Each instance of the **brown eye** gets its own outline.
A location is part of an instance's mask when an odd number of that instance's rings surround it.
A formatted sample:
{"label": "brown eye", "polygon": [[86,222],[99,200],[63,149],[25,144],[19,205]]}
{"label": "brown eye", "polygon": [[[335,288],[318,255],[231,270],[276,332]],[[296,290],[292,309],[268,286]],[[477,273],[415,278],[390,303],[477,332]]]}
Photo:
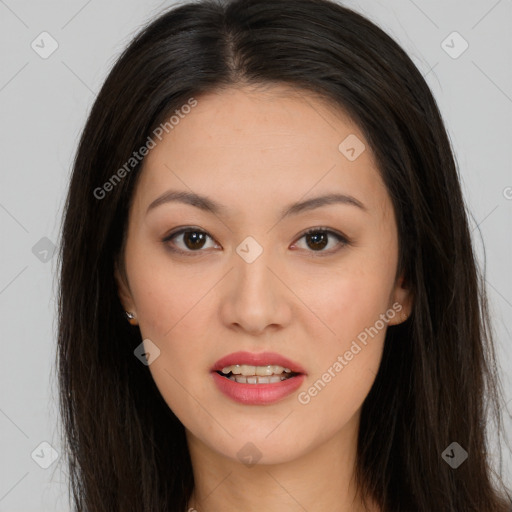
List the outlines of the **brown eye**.
{"label": "brown eye", "polygon": [[183,233],[183,239],[186,246],[191,250],[198,249],[202,248],[205,242],[206,237],[204,233],[195,231],[188,231]]}
{"label": "brown eye", "polygon": [[[342,247],[348,244],[349,242],[347,238],[331,230],[322,228],[312,228],[302,235],[301,240],[303,237],[306,241],[306,245],[310,252],[330,253],[337,251],[336,246]],[[330,243],[331,239],[338,241],[333,245],[331,242],[331,249],[324,250]]]}
{"label": "brown eye", "polygon": [[[184,228],[171,234],[164,238],[163,242],[165,243],[173,241],[169,247],[171,250],[175,250],[181,252],[202,252],[199,250],[204,249],[207,239],[211,238],[207,233],[198,229]],[[181,237],[181,243],[176,243],[176,239],[179,242]],[[173,245],[178,247],[172,247]]]}
{"label": "brown eye", "polygon": [[308,246],[315,250],[323,250],[328,243],[328,235],[324,232],[316,232],[311,234],[306,235],[306,240],[309,240]]}
{"label": "brown eye", "polygon": [[[170,234],[162,240],[172,251],[184,253],[201,253],[206,246],[208,239],[213,241],[212,237],[202,230],[187,227]],[[333,253],[350,243],[346,237],[329,229],[319,228],[312,228],[302,235],[301,239],[306,239],[306,250],[320,255]],[[327,250],[324,249],[330,245],[332,246]],[[331,243],[334,239],[335,243]]]}

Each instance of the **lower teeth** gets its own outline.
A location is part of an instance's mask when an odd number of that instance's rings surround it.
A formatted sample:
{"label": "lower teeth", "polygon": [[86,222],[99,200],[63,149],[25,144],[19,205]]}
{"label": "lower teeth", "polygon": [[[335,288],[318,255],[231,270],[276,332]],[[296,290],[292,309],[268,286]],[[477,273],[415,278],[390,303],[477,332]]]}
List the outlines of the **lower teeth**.
{"label": "lower teeth", "polygon": [[233,375],[229,375],[228,379],[239,383],[250,384],[265,384],[276,383],[287,379],[291,377],[283,375],[261,376],[251,376]]}

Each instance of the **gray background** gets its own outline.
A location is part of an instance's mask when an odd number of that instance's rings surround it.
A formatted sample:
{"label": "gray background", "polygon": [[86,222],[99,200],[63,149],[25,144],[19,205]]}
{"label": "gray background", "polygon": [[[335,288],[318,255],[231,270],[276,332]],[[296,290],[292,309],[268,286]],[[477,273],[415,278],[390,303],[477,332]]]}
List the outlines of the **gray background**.
{"label": "gray background", "polygon": [[[94,98],[116,57],[144,23],[172,2],[155,2],[79,0],[37,2],[0,0],[0,100],[1,118],[0,225],[1,232],[0,301],[2,348],[0,379],[0,432],[1,436],[0,511],[70,511],[66,496],[66,472],[62,456],[45,470],[38,464],[51,463],[51,447],[39,444],[46,441],[60,455],[54,362],[56,325],[55,308],[56,258],[52,256],[53,244],[57,245],[67,182],[78,138]],[[508,409],[505,413],[507,429],[511,436],[512,374],[512,274],[509,266],[512,259],[512,188],[511,155],[512,111],[512,0],[452,1],[366,0],[344,2],[380,25],[405,48],[424,75],[437,100],[446,123],[460,169],[465,196],[470,209],[474,240],[479,258],[483,264],[484,246],[487,261],[486,277]],[[504,451],[504,471],[510,486],[512,471],[511,452]],[[57,43],[58,49],[44,60],[39,54],[51,50],[50,36],[38,36],[46,30]],[[450,35],[456,30],[469,45],[463,54],[464,40]]]}

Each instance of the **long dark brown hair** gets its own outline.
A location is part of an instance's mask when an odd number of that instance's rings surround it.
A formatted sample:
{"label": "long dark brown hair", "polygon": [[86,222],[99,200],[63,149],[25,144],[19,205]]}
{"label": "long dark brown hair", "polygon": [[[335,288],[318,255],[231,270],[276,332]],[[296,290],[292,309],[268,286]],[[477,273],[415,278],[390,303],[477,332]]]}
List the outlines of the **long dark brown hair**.
{"label": "long dark brown hair", "polygon": [[[483,277],[475,259],[466,211],[452,150],[436,103],[421,73],[396,42],[363,16],[328,0],[206,0],[177,6],[158,16],[137,35],[115,63],[93,105],[78,146],[65,207],[59,262],[59,321],[57,362],[64,447],[69,465],[70,496],[76,511],[184,512],[195,483],[183,426],[163,400],[147,368],[132,353],[141,342],[140,329],[128,325],[117,292],[113,267],[122,255],[128,211],[141,164],[125,167],[133,153],[143,146],[154,129],[179,107],[204,93],[242,84],[283,84],[321,97],[344,110],[361,129],[376,158],[395,211],[399,238],[398,274],[403,273],[414,295],[414,309],[408,321],[387,330],[382,362],[374,384],[362,407],[356,474],[363,496],[372,497],[386,511],[504,512],[507,508],[506,491],[487,456],[488,426],[493,418],[500,432],[502,403]],[[468,459],[454,470],[441,455],[453,441],[468,451]]]}

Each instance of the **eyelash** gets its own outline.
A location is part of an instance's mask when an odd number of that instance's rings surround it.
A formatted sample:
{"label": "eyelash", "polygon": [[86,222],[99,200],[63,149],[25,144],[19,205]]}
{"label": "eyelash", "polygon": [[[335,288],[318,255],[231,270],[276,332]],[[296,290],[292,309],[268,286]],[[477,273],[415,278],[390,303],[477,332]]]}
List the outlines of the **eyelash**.
{"label": "eyelash", "polygon": [[[314,251],[312,250],[307,250],[307,252],[312,252],[314,257],[321,257],[331,255],[340,250],[344,247],[350,245],[351,241],[345,236],[326,227],[318,227],[314,228],[311,228],[304,232],[297,240],[300,240],[309,234],[318,233],[325,233],[337,239],[341,247],[325,251],[325,250]],[[191,227],[184,227],[164,237],[162,241],[170,251],[191,256],[197,255],[206,251],[199,249],[195,251],[191,250],[185,250],[170,246],[168,242],[182,234],[189,232],[205,234],[211,239],[214,240],[208,233],[202,230]]]}

